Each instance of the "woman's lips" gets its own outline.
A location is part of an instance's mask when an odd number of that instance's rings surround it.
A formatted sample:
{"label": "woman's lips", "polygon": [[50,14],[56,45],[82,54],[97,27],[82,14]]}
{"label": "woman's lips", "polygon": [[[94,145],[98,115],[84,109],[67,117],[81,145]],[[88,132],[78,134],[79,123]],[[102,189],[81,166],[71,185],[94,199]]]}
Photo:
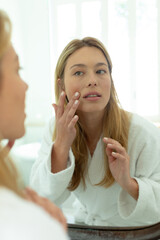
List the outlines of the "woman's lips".
{"label": "woman's lips", "polygon": [[83,98],[89,101],[95,101],[100,99],[101,97],[102,96],[98,93],[89,93],[87,94],[83,97]]}
{"label": "woman's lips", "polygon": [[83,98],[97,98],[98,96],[98,98],[102,96],[98,93],[96,92],[91,92],[86,94],[85,94]]}

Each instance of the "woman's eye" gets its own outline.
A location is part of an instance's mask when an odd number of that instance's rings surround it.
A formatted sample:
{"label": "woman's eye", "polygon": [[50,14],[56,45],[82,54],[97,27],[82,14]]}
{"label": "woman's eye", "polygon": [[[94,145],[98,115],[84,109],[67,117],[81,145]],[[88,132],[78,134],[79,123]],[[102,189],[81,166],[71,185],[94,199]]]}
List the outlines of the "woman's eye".
{"label": "woman's eye", "polygon": [[20,66],[19,66],[17,71],[19,72],[24,69]]}
{"label": "woman's eye", "polygon": [[106,71],[104,70],[99,70],[95,73],[102,74],[106,73]]}
{"label": "woman's eye", "polygon": [[77,73],[76,71],[74,75],[79,76],[83,75],[83,72],[79,71],[77,71]]}
{"label": "woman's eye", "polygon": [[20,75],[20,71],[24,69],[22,67],[18,67],[17,72],[18,75]]}

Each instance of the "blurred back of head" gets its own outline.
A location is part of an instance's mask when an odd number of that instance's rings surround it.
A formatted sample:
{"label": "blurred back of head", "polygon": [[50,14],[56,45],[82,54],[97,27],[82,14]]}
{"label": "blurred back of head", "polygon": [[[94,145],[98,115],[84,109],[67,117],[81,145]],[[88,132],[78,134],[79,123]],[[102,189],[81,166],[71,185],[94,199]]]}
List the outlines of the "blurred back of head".
{"label": "blurred back of head", "polygon": [[11,23],[9,18],[5,12],[1,10],[0,11],[0,61],[3,56],[3,55],[6,51],[10,45],[11,43]]}
{"label": "blurred back of head", "polygon": [[[15,167],[8,155],[10,149],[7,147],[2,147],[1,140],[2,140],[1,135],[1,128],[0,131],[0,187],[5,187],[15,192],[19,195],[22,196],[21,189],[19,178]],[[2,81],[3,83],[3,74],[1,74],[1,64],[3,60],[3,57],[6,52],[10,46],[11,44],[11,31],[12,27],[11,22],[7,14],[2,10],[0,10],[0,95],[1,93],[1,89],[3,86]],[[1,113],[1,108],[0,111]]]}

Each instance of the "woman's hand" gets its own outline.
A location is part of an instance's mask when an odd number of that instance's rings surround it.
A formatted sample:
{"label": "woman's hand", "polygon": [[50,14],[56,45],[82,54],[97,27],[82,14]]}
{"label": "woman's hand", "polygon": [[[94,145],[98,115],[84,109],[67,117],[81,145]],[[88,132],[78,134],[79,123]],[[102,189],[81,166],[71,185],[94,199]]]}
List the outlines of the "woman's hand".
{"label": "woman's hand", "polygon": [[51,170],[54,173],[58,172],[65,169],[67,166],[67,162],[68,158],[69,150],[75,138],[76,134],[76,130],[75,125],[78,121],[78,117],[75,113],[78,107],[80,94],[77,91],[74,95],[70,100],[65,109],[64,110],[64,105],[66,97],[66,95],[64,91],[60,94],[60,98],[58,104],[53,104],[54,110],[55,108],[56,122],[56,137],[54,145],[52,149],[52,153]]}
{"label": "woman's hand", "polygon": [[2,148],[1,150],[0,148],[1,154],[2,156],[3,154],[4,159],[6,157],[12,148],[15,142],[15,140],[8,140],[7,144],[3,147]]}
{"label": "woman's hand", "polygon": [[78,117],[75,113],[78,107],[79,103],[79,99],[80,95],[78,92],[75,93],[67,105],[65,109],[64,108],[64,107],[66,96],[65,92],[63,91],[60,96],[60,98],[58,104],[53,104],[54,110],[55,108],[56,122],[56,137],[55,144],[59,145],[64,148],[62,149],[69,150],[72,144],[74,139],[75,139],[76,133],[75,125],[78,120]]}
{"label": "woman's hand", "polygon": [[61,210],[54,204],[49,200],[47,198],[41,197],[34,191],[31,189],[27,187],[25,190],[24,194],[26,199],[40,206],[55,219],[59,221],[62,225],[65,230],[66,232],[67,230],[67,224],[66,219],[63,214]]}
{"label": "woman's hand", "polygon": [[135,179],[131,178],[130,175],[130,167],[129,163],[130,159],[124,147],[117,141],[110,138],[104,138],[103,141],[107,144],[106,149],[106,153],[108,157],[110,172],[111,170],[112,175],[117,183],[125,190],[134,198],[137,199],[138,197],[138,184]]}

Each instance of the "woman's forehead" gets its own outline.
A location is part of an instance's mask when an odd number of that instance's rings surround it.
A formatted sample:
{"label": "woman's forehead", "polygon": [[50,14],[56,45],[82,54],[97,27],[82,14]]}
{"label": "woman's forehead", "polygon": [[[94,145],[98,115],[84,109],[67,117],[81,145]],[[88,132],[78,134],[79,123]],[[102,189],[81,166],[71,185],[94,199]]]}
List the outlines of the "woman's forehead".
{"label": "woman's forehead", "polygon": [[92,62],[93,65],[97,65],[95,64],[102,62],[108,65],[107,62],[107,61],[102,51],[99,49],[95,47],[89,47],[85,46],[77,50],[71,55],[69,57],[67,61],[66,67],[69,68],[70,68],[74,65],[77,64],[81,65],[80,64],[84,65],[89,63],[87,62]]}

